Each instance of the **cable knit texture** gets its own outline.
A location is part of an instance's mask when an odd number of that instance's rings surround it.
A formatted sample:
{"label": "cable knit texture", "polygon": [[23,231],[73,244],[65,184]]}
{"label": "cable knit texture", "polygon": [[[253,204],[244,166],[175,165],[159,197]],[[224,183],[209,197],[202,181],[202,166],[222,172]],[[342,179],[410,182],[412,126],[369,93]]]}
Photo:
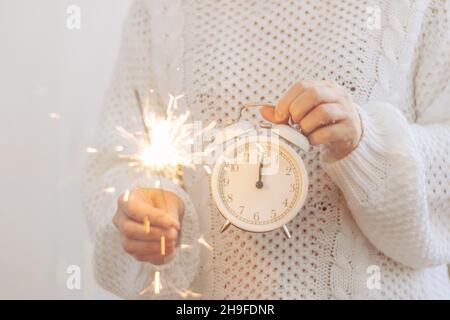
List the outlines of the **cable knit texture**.
{"label": "cable knit texture", "polygon": [[[133,4],[124,30],[123,43],[113,81],[108,92],[95,143],[98,153],[90,155],[87,173],[85,203],[90,229],[96,249],[94,258],[96,277],[102,286],[121,297],[138,299],[138,292],[151,282],[152,272],[161,270],[162,294],[148,298],[180,298],[175,289],[193,291],[212,299],[413,299],[450,298],[450,285],[446,264],[450,263],[450,7],[448,0],[356,0],[224,1],[188,0],[184,1],[138,0]],[[340,161],[329,163],[323,160],[324,148],[316,147],[306,154],[300,153],[307,167],[310,183],[307,204],[290,224],[293,239],[287,240],[280,231],[260,234],[247,233],[231,226],[224,234],[218,232],[223,221],[212,200],[208,177],[204,170],[186,171],[186,192],[169,181],[162,181],[162,187],[180,195],[186,205],[182,237],[183,248],[178,249],[173,260],[165,266],[158,267],[138,262],[122,251],[118,232],[111,223],[118,195],[128,188],[154,186],[155,176],[137,173],[120,161],[113,149],[124,143],[114,128],[119,125],[132,132],[142,130],[133,95],[134,87],[147,94],[155,112],[160,112],[167,102],[167,94],[185,93],[184,106],[191,111],[193,120],[217,121],[220,127],[236,119],[239,105],[251,101],[275,102],[293,83],[303,79],[330,79],[347,88],[358,105],[364,129],[362,141],[356,150]],[[379,9],[380,28],[369,25],[370,16]],[[246,121],[260,121],[258,113],[245,114]],[[213,247],[211,251],[198,240],[201,236]],[[371,285],[378,275],[379,270],[380,285]],[[103,190],[115,186],[115,195]]]}

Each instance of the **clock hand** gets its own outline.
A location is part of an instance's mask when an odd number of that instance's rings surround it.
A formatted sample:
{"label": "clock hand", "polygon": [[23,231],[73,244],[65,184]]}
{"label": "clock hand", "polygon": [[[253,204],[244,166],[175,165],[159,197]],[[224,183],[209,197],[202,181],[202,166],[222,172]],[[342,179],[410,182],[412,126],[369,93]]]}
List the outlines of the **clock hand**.
{"label": "clock hand", "polygon": [[264,185],[262,181],[262,172],[264,156],[263,153],[260,158],[259,168],[258,169],[258,181],[256,183],[256,188],[258,189],[262,189]]}

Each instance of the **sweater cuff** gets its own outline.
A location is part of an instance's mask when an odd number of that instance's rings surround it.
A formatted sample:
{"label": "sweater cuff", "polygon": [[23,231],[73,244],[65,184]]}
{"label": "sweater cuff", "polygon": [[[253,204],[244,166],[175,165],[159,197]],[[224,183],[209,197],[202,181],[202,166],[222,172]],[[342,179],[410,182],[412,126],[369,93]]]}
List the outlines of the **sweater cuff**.
{"label": "sweater cuff", "polygon": [[[388,173],[389,166],[392,164],[392,160],[401,155],[404,147],[405,131],[405,125],[406,121],[403,117],[396,109],[389,105],[384,103],[374,103],[366,105],[364,109],[358,106],[362,124],[363,131],[361,140],[357,148],[344,158],[334,162],[329,162],[322,156],[323,168],[330,177],[339,187],[346,197],[358,201],[362,204],[368,201],[369,197],[374,198],[378,193],[376,191],[384,187]],[[322,155],[326,154],[322,151]]]}

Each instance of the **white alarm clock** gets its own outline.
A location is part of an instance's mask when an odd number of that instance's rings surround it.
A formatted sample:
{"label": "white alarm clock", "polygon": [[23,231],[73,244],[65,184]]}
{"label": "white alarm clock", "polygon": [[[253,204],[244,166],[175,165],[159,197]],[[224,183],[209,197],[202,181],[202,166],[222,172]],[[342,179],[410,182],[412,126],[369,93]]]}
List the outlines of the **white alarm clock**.
{"label": "white alarm clock", "polygon": [[302,158],[289,144],[297,146],[304,152],[308,152],[310,146],[307,138],[291,126],[262,123],[256,127],[248,122],[239,122],[226,128],[226,133],[218,136],[215,143],[225,146],[223,153],[217,158],[211,176],[211,187],[213,198],[220,212],[226,221],[221,230],[222,233],[231,225],[250,232],[268,232],[282,227],[287,238],[291,236],[286,224],[294,219],[305,203],[308,187],[308,176]]}

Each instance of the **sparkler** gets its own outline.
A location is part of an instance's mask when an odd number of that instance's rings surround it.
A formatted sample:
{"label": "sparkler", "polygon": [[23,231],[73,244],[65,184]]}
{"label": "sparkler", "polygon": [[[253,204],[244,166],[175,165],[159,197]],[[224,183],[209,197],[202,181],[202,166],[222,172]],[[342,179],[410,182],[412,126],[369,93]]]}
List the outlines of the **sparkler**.
{"label": "sparkler", "polygon": [[[154,113],[148,112],[149,106],[147,101],[143,102],[137,90],[134,92],[142,123],[145,133],[144,135],[138,132],[132,133],[121,127],[115,127],[121,136],[137,148],[137,151],[131,154],[124,154],[123,152],[128,149],[120,145],[114,149],[118,154],[119,158],[127,161],[129,166],[135,168],[139,171],[147,171],[158,176],[155,187],[160,190],[166,208],[168,207],[163,189],[161,175],[182,186],[183,188],[183,167],[194,168],[197,160],[202,158],[205,152],[192,152],[192,146],[198,137],[215,126],[215,121],[198,132],[194,132],[194,124],[188,122],[191,113],[186,112],[176,117],[175,112],[178,108],[178,101],[184,95],[174,96],[170,95],[169,103],[164,116],[159,116]],[[159,294],[161,289],[160,278],[160,270],[155,270],[153,282],[139,293],[141,296],[147,294],[153,288],[155,294]],[[165,237],[161,236],[161,256],[164,258],[166,254]],[[146,233],[150,233],[150,222],[148,218],[143,223]],[[89,148],[88,152],[94,153],[97,151]],[[129,198],[129,191],[127,191],[124,197]]]}

